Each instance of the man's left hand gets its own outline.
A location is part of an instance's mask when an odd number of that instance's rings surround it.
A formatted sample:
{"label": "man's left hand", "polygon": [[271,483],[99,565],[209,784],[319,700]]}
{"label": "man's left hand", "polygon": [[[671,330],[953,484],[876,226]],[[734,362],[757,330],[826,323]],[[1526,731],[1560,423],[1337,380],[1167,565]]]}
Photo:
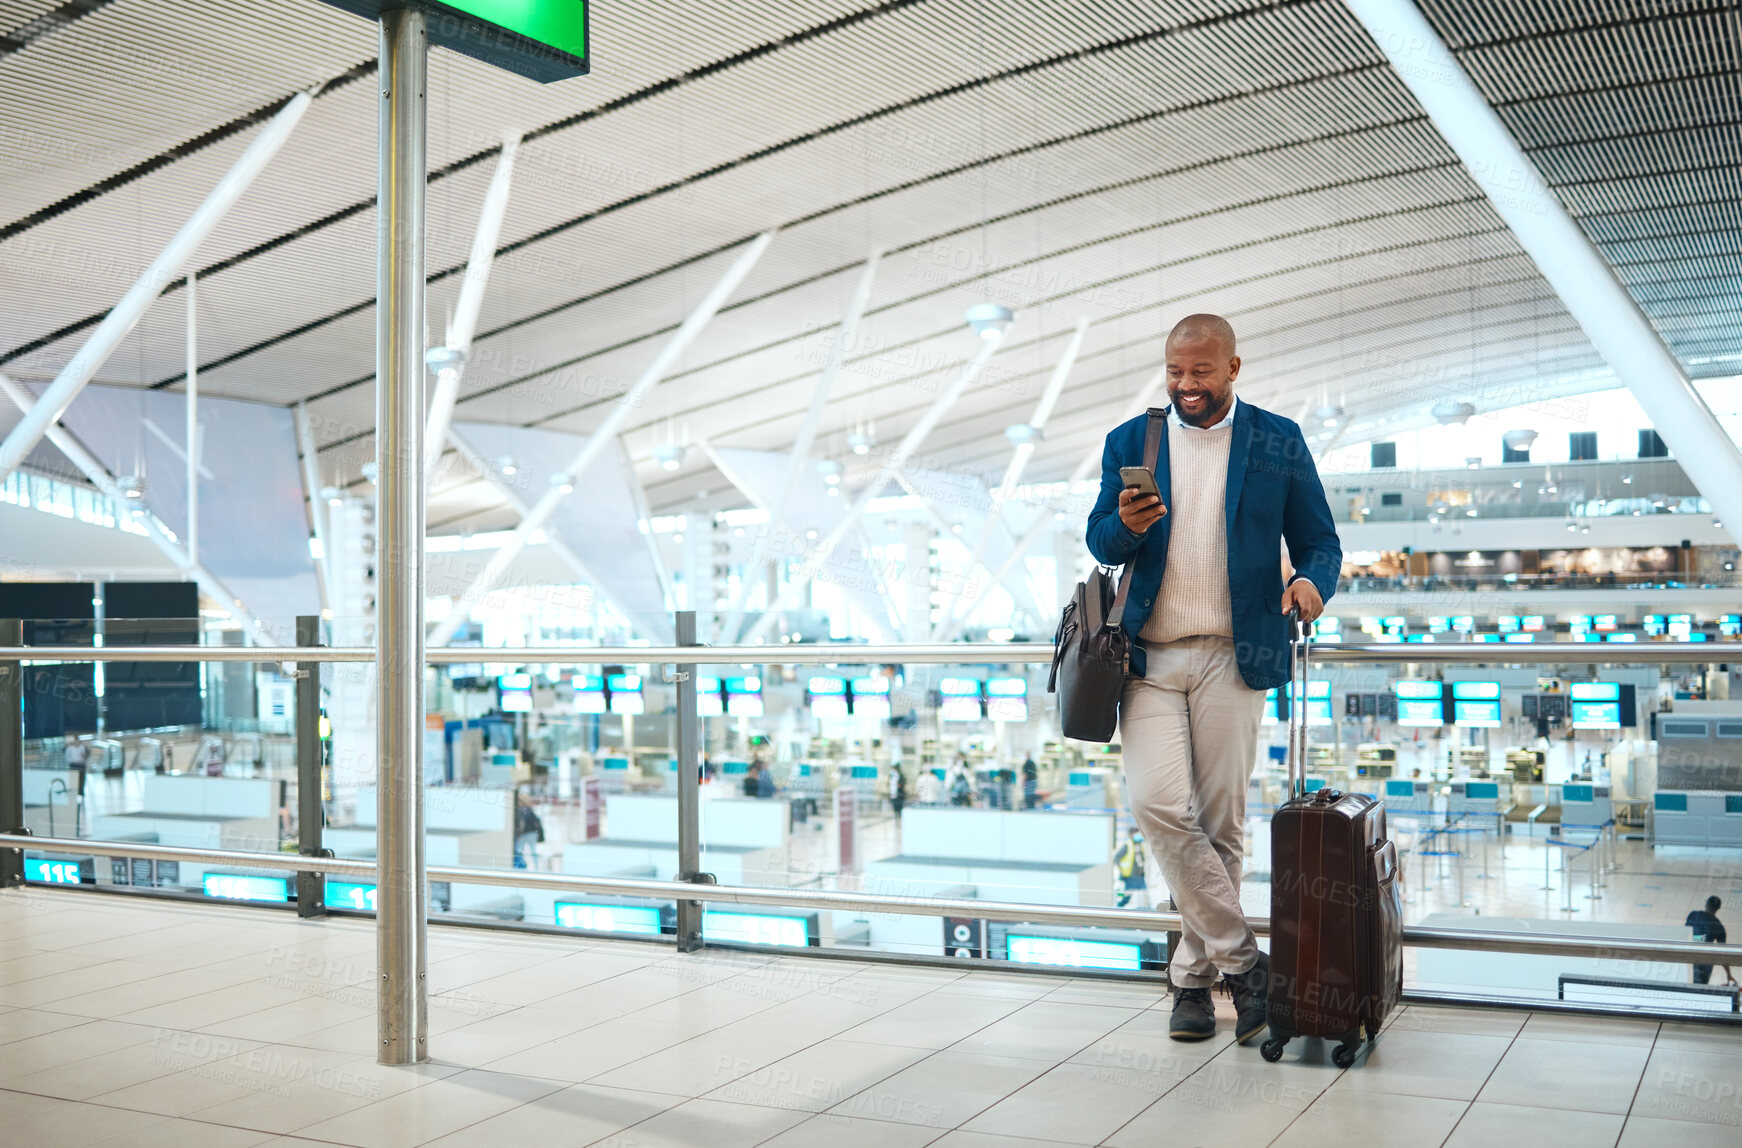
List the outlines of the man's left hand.
{"label": "man's left hand", "polygon": [[1287,586],[1281,600],[1282,611],[1286,616],[1291,609],[1298,609],[1303,623],[1312,623],[1323,613],[1323,600],[1311,580],[1303,577],[1295,580]]}

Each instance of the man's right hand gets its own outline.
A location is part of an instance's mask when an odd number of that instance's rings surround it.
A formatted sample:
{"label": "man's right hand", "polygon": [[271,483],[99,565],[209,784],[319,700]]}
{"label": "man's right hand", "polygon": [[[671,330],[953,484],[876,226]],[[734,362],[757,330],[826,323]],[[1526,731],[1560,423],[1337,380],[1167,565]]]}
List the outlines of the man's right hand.
{"label": "man's right hand", "polygon": [[1119,496],[1119,515],[1123,524],[1134,533],[1141,535],[1168,512],[1158,496],[1140,492],[1135,488],[1125,488]]}

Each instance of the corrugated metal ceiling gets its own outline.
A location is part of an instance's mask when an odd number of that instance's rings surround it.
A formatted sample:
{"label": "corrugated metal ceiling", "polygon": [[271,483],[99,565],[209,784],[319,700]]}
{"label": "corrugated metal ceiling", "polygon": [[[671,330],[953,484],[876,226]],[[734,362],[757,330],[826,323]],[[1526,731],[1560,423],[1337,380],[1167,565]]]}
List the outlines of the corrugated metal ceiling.
{"label": "corrugated metal ceiling", "polygon": [[[545,88],[438,51],[431,63],[430,327],[439,337],[503,131],[528,132],[458,418],[589,430],[750,236],[781,224],[774,247],[626,432],[656,510],[726,487],[697,451],[675,475],[650,466],[651,448],[675,437],[773,449],[790,442],[867,249],[887,250],[863,336],[827,414],[821,448],[846,459],[846,429],[871,418],[882,442],[896,440],[974,347],[960,313],[987,296],[1018,309],[1009,347],[927,443],[926,453],[952,465],[1002,470],[1005,426],[1024,420],[1078,316],[1094,319],[1079,365],[1029,473],[1059,478],[1099,439],[1111,414],[1157,365],[1164,328],[1190,309],[1228,312],[1242,333],[1248,398],[1296,417],[1328,401],[1357,417],[1345,437],[1408,424],[1440,397],[1496,406],[1602,385],[1601,363],[1357,24],[1336,0],[1267,3],[929,0],[676,6],[638,1],[597,7],[594,75]],[[325,87],[291,141],[200,252],[202,385],[210,392],[282,404],[309,399],[326,480],[352,482],[373,450],[374,126],[373,29],[314,0],[111,0],[0,56],[0,96],[16,129],[0,159],[0,358],[24,377],[51,375],[252,138],[253,124],[296,88]],[[1742,188],[1738,188],[1738,9],[1732,4],[1425,0],[1424,8],[1695,378],[1734,374],[1742,347]],[[183,364],[180,293],[158,304],[100,376],[105,382],[177,387]],[[431,524],[496,525],[495,499],[456,473],[431,500]],[[17,29],[74,6],[0,0],[0,29]]]}

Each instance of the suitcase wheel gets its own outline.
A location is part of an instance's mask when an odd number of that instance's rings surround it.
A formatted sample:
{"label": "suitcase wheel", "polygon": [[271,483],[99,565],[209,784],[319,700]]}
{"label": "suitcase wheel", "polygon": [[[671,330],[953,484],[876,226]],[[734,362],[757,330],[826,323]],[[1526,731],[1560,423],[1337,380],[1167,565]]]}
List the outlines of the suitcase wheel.
{"label": "suitcase wheel", "polygon": [[1260,1050],[1261,1055],[1265,1061],[1274,1063],[1281,1059],[1287,1040],[1273,1037],[1262,1043]]}
{"label": "suitcase wheel", "polygon": [[1353,1066],[1361,1043],[1357,1039],[1355,1043],[1340,1044],[1333,1050],[1332,1059],[1335,1066],[1342,1069],[1347,1069]]}

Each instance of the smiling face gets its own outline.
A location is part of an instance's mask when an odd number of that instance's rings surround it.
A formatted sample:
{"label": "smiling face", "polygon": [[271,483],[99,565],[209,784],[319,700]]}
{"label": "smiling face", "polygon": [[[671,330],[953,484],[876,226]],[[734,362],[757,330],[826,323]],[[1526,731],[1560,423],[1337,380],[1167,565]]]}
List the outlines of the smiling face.
{"label": "smiling face", "polygon": [[1231,341],[1214,329],[1182,323],[1170,336],[1166,345],[1166,371],[1169,396],[1184,423],[1200,427],[1214,426],[1226,416],[1233,403],[1235,381],[1242,361],[1233,352]]}

